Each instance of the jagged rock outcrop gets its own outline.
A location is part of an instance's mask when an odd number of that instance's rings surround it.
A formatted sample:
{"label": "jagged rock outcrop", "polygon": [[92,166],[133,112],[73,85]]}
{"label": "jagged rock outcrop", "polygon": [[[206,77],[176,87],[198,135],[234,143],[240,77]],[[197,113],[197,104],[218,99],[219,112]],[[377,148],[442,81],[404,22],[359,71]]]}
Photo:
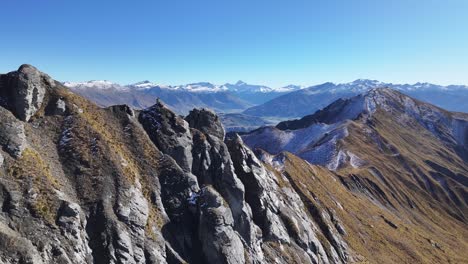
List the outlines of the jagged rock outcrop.
{"label": "jagged rock outcrop", "polygon": [[0,127],[0,144],[3,150],[9,154],[15,157],[21,156],[22,152],[26,149],[27,145],[26,137],[24,128],[24,124],[16,119],[10,112],[3,108],[0,108],[0,120],[1,118]]}
{"label": "jagged rock outcrop", "polygon": [[0,95],[8,108],[12,110],[15,115],[22,121],[27,121],[41,108],[46,91],[47,86],[51,87],[55,86],[55,81],[53,80],[47,75],[41,72],[31,65],[24,64],[16,72],[12,72],[1,77]]}
{"label": "jagged rock outcrop", "polygon": [[205,186],[201,191],[199,199],[200,205],[199,234],[199,238],[202,244],[202,249],[208,263],[245,263],[245,257],[244,248],[238,233],[234,231],[234,220],[230,209],[223,197],[210,186]]}
{"label": "jagged rock outcrop", "polygon": [[223,141],[225,135],[225,131],[218,116],[210,110],[206,109],[193,109],[185,119],[189,124],[190,127],[195,128],[206,134],[212,135],[217,137]]}
{"label": "jagged rock outcrop", "polygon": [[[341,240],[340,248],[329,250],[328,257],[322,242],[318,238],[316,234],[320,232],[313,218],[312,219],[301,209],[306,207],[298,194],[290,183],[288,178],[282,175],[276,175],[272,172],[268,171],[256,157],[253,152],[244,145],[241,138],[237,134],[234,138],[228,139],[227,144],[236,166],[236,173],[244,183],[247,195],[246,199],[256,213],[254,220],[262,229],[266,240],[278,243],[292,243],[297,244],[297,248],[303,251],[304,254],[309,255],[309,263],[339,263],[347,260],[348,248],[345,242]],[[277,166],[281,170],[283,156],[278,158],[280,159],[270,165]],[[282,187],[275,181],[277,177],[281,177]],[[341,258],[334,252],[339,250],[342,254]],[[324,212],[317,211],[317,213],[323,214]],[[327,232],[331,231],[330,227]]]}
{"label": "jagged rock outcrop", "polygon": [[164,106],[159,99],[155,105],[142,111],[139,116],[139,120],[153,141],[160,150],[174,158],[184,171],[191,171],[192,161],[191,155],[192,143],[192,138],[188,123],[183,119]]}

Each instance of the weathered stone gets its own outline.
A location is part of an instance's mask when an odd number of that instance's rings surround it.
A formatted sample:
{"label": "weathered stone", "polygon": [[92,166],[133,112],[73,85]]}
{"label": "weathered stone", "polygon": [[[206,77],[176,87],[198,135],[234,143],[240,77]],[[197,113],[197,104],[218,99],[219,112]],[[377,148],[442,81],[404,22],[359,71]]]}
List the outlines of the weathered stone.
{"label": "weathered stone", "polygon": [[179,165],[184,171],[189,172],[191,171],[192,161],[192,156],[191,152],[192,148],[192,138],[188,123],[183,119],[175,114],[162,104],[159,100],[155,105],[142,111],[139,116],[139,120],[155,145],[164,153],[170,155]]}
{"label": "weathered stone", "polygon": [[149,211],[148,203],[142,193],[140,189],[132,185],[129,189],[124,189],[121,193],[119,197],[117,208],[117,214],[121,220],[130,225],[134,225],[138,227],[145,227],[147,222]]}
{"label": "weathered stone", "polygon": [[24,124],[16,119],[10,112],[0,107],[0,120],[1,118],[0,127],[0,145],[2,146],[3,150],[14,157],[19,157],[27,146],[27,142],[24,128]]}
{"label": "weathered stone", "polygon": [[219,138],[219,139],[223,140],[225,135],[225,131],[218,116],[212,111],[207,109],[193,109],[185,119],[189,123],[189,127],[197,129],[206,134],[212,135]]}
{"label": "weathered stone", "polygon": [[202,249],[208,263],[245,263],[244,254],[244,248],[242,242],[237,233],[233,230],[234,220],[230,210],[226,203],[220,194],[215,191],[212,187],[207,186],[202,189],[200,197],[200,205],[199,235],[202,245]]}
{"label": "weathered stone", "polygon": [[41,108],[47,87],[54,87],[55,83],[49,76],[41,72],[33,66],[25,64],[20,67],[17,72],[12,72],[7,75],[7,84],[2,88],[7,90],[2,92],[2,93],[7,95],[8,105],[17,118],[26,122]]}
{"label": "weathered stone", "polygon": [[61,229],[63,234],[74,247],[74,253],[69,256],[73,261],[73,262],[82,263],[90,262],[92,260],[91,249],[89,248],[86,233],[84,229],[86,225],[86,221],[83,216],[85,215],[81,212],[81,208],[78,204],[66,201],[63,201],[62,205],[59,211],[59,216],[57,220],[57,224]]}

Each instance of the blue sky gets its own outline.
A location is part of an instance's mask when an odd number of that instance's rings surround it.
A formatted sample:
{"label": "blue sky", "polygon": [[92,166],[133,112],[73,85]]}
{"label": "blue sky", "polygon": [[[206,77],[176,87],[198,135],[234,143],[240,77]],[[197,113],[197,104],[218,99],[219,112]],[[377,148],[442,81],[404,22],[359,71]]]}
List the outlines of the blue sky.
{"label": "blue sky", "polygon": [[24,0],[20,1],[3,1],[0,13],[0,73],[16,69],[22,63],[31,63],[58,80],[76,81],[98,79],[106,79],[125,84],[147,79],[164,84],[179,84],[200,81],[210,81],[216,83],[234,82],[241,79],[247,82],[279,86],[292,83],[307,85],[328,81],[345,82],[360,78],[367,78],[400,83],[423,81],[445,84],[459,83],[468,84],[468,0],[394,0],[390,1],[370,0],[277,1],[273,0],[202,0],[104,1]]}

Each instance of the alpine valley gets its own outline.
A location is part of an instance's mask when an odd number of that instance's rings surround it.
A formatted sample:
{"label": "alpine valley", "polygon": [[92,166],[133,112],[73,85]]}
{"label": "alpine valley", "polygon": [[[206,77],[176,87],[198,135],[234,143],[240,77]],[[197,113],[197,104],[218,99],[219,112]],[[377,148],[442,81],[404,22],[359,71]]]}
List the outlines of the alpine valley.
{"label": "alpine valley", "polygon": [[[397,85],[361,80],[346,84],[324,84],[307,88],[292,86],[277,89],[243,83],[216,85],[201,83],[178,86],[160,86],[147,81],[124,87],[104,80],[80,83],[61,83],[30,65],[21,65],[19,69],[0,76],[0,263],[331,263],[468,263],[468,119],[467,108],[468,89],[463,86],[438,86],[429,84]],[[221,121],[235,129],[244,133],[227,133]]]}

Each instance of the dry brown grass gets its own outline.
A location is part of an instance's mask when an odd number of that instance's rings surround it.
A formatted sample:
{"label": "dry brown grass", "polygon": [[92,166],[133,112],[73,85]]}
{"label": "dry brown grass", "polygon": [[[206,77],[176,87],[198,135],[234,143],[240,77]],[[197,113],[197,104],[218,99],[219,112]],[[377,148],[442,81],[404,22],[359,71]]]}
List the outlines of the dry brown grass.
{"label": "dry brown grass", "polygon": [[[344,237],[353,252],[355,263],[466,263],[467,257],[464,253],[468,248],[466,237],[466,228],[449,217],[438,212],[439,216],[433,216],[439,221],[439,225],[431,221],[422,220],[425,216],[409,211],[405,208],[400,211],[394,211],[389,209],[361,194],[351,192],[344,187],[333,173],[322,167],[310,165],[301,159],[291,154],[287,154],[285,169],[296,184],[309,199],[313,201],[312,194],[320,199],[320,203],[326,208],[333,208],[346,230],[348,235]],[[398,228],[396,229],[390,226],[383,220],[382,216],[396,224]],[[441,249],[436,248],[429,242],[431,239],[441,245]],[[359,169],[353,169],[353,173],[360,173]],[[337,174],[348,173],[349,169],[340,172]],[[451,227],[441,227],[440,223],[443,223]],[[428,211],[429,214],[436,214],[437,212]],[[415,218],[414,213],[420,221],[416,222]],[[424,200],[419,202],[424,204]]]}
{"label": "dry brown grass", "polygon": [[[8,168],[8,174],[14,178],[23,186],[28,188],[28,184],[37,195],[37,196],[31,206],[32,211],[50,224],[54,224],[58,207],[59,205],[55,194],[55,190],[60,190],[60,183],[52,176],[49,166],[41,157],[38,152],[30,148],[26,148],[20,157]],[[31,185],[26,183],[30,181]]]}

